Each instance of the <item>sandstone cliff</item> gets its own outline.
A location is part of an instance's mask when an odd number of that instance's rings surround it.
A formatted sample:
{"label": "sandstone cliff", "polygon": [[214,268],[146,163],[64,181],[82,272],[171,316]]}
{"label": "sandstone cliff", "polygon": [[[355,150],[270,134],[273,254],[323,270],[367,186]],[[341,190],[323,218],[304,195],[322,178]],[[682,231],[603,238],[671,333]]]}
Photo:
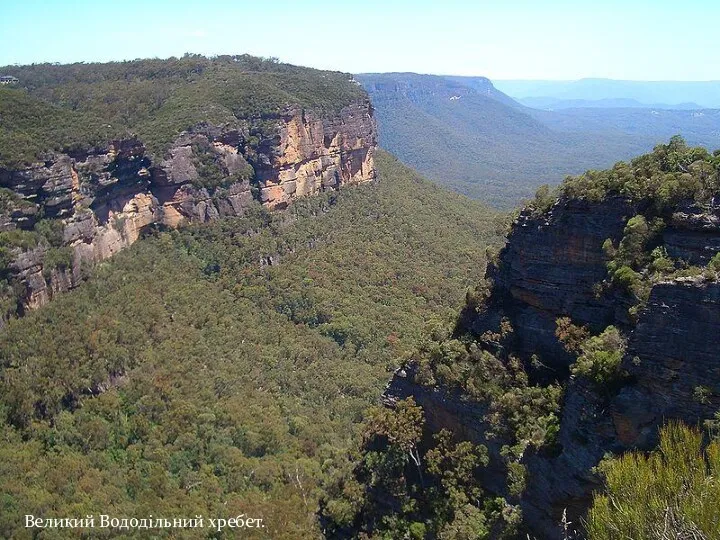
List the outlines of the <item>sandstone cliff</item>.
{"label": "sandstone cliff", "polygon": [[[602,483],[593,470],[606,453],[617,453],[632,449],[650,449],[656,444],[658,427],[671,418],[694,424],[711,417],[720,407],[720,370],[716,336],[720,335],[720,287],[715,276],[700,275],[662,280],[653,285],[648,299],[634,320],[627,312],[633,300],[626,290],[597,286],[607,278],[607,256],[602,247],[608,238],[618,243],[629,219],[643,209],[628,198],[615,195],[598,202],[561,197],[548,212],[537,213],[528,208],[517,219],[496,265],[487,271],[493,290],[481,309],[465,308],[458,324],[457,334],[471,333],[482,344],[484,332],[498,332],[502,319],[512,325],[512,333],[499,345],[486,342],[482,345],[502,359],[512,355],[522,360],[532,381],[542,385],[555,381],[564,385],[559,432],[553,446],[539,451],[529,447],[520,460],[527,472],[525,492],[518,496],[508,492],[506,460],[500,455],[505,439],[492,436],[487,403],[473,398],[457,388],[427,383],[418,374],[418,365],[412,362],[396,373],[383,397],[388,406],[411,395],[423,407],[430,432],[448,428],[458,437],[488,446],[491,460],[481,479],[485,489],[521,506],[528,534],[539,539],[561,538],[560,521],[565,510],[569,521],[579,525],[595,491]],[[624,376],[619,386],[601,391],[587,379],[570,376],[569,367],[576,357],[565,349],[555,335],[557,317],[567,317],[597,334],[610,324],[620,328],[627,339],[627,349],[621,365]],[[720,211],[691,203],[680,205],[667,219],[668,224],[658,241],[669,256],[703,266],[720,250]],[[532,362],[540,361],[542,369],[532,369]]]}
{"label": "sandstone cliff", "polygon": [[330,116],[296,106],[287,107],[281,114],[245,121],[241,127],[203,124],[180,134],[161,160],[152,161],[142,141],[135,139],[118,140],[88,152],[47,155],[45,161],[20,170],[0,170],[0,187],[5,188],[0,214],[0,231],[31,231],[39,221],[51,221],[60,236],[52,244],[43,239],[30,246],[18,246],[11,250],[5,278],[19,290],[17,312],[33,309],[48,302],[55,293],[77,286],[88,266],[105,259],[136,241],[147,228],[154,226],[176,227],[185,222],[203,222],[225,216],[241,215],[254,200],[271,209],[283,209],[296,198],[373,180],[376,176],[373,158],[376,146],[376,127],[369,99],[354,102]]}

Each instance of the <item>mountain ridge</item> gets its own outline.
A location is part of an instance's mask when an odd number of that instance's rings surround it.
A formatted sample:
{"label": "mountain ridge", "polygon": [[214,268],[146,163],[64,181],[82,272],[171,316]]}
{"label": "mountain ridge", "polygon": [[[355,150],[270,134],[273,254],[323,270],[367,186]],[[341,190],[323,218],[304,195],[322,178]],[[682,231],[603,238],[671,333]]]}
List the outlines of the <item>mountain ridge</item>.
{"label": "mountain ridge", "polygon": [[[0,89],[0,111],[5,122],[0,127],[0,187],[3,197],[0,218],[2,320],[41,306],[58,293],[78,286],[89,267],[102,261],[135,242],[147,230],[240,215],[256,203],[271,209],[283,209],[300,197],[375,180],[376,126],[368,97],[347,75],[300,68],[245,56],[210,59],[196,56],[164,61],[155,60],[95,65],[31,66],[14,69],[24,88]],[[85,121],[95,127],[98,118],[104,122],[124,121],[111,138],[101,132],[72,127]],[[116,101],[124,96],[133,112],[118,111]],[[23,151],[17,146],[23,139],[37,138],[35,145]],[[163,135],[149,134],[158,123],[163,124]],[[136,129],[150,139],[141,139],[132,132]],[[192,109],[177,108],[177,99]],[[164,99],[156,102],[154,93],[164,94]],[[202,107],[194,110],[189,102]]]}
{"label": "mountain ridge", "polygon": [[495,88],[489,79],[482,77],[452,77],[412,74],[356,75],[356,79],[366,87],[374,105],[379,124],[379,143],[432,179],[471,197],[483,199],[498,207],[508,209],[531,197],[541,184],[558,184],[566,174],[578,174],[587,169],[608,167],[617,161],[648,151],[677,133],[684,135],[689,143],[720,148],[720,110],[684,111],[633,109],[568,109],[549,111],[530,108],[516,102]]}
{"label": "mountain ridge", "polygon": [[720,108],[720,101],[717,97],[720,89],[720,80],[706,81],[639,81],[599,78],[586,78],[575,80],[561,81],[539,80],[497,80],[496,85],[511,96],[519,99],[531,97],[548,97],[560,99],[580,99],[625,98],[635,99],[644,103],[667,103],[671,105],[686,102],[695,102],[702,108]]}

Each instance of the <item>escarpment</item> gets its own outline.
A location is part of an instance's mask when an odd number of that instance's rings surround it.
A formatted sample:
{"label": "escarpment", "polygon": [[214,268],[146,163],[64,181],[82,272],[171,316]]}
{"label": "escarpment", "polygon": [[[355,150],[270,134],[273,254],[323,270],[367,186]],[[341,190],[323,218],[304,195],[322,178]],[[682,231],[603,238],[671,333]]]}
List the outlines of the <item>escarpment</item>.
{"label": "escarpment", "polygon": [[136,137],[115,140],[87,151],[47,153],[44,160],[24,168],[0,169],[1,204],[0,209],[0,229],[12,240],[2,251],[5,262],[4,277],[12,291],[4,291],[6,313],[27,311],[47,303],[55,293],[76,287],[90,267],[135,242],[146,229],[157,226],[176,227],[184,223],[210,221],[220,217],[242,215],[249,205],[259,203],[269,209],[284,209],[297,198],[375,179],[376,125],[368,98],[356,100],[332,114],[295,105],[286,107],[281,113],[226,124],[200,123],[180,134],[161,158],[152,159],[143,141]]}
{"label": "escarpment", "polygon": [[[534,539],[563,539],[562,519],[580,530],[594,492],[604,488],[596,467],[605,456],[635,449],[650,450],[657,444],[659,428],[671,419],[697,426],[720,410],[720,356],[716,347],[720,328],[720,285],[717,272],[720,260],[720,211],[713,199],[720,176],[705,176],[706,184],[694,183],[689,163],[663,173],[678,174],[677,194],[664,201],[646,192],[630,193],[626,184],[612,184],[598,195],[581,196],[573,183],[563,187],[559,198],[544,210],[532,204],[515,220],[506,245],[486,274],[490,291],[471,297],[458,320],[454,337],[468,349],[472,361],[417,357],[395,373],[383,398],[388,407],[411,396],[424,410],[429,433],[447,429],[457,438],[486,446],[491,460],[479,479],[489,494],[503,497],[522,508],[524,532]],[[511,407],[509,425],[526,415],[533,415],[533,404],[524,409],[513,384],[492,382],[492,375],[476,373],[477,348],[491,354],[510,371],[522,364],[531,388],[563,387],[555,430],[535,429],[542,444],[532,441],[533,433],[498,429],[499,414]],[[579,357],[592,358],[585,348],[569,346],[558,321],[564,318],[585,336],[597,336],[610,327],[619,330],[623,343],[616,348],[618,363],[605,370],[578,369]],[[525,472],[523,489],[511,489],[509,479],[513,463],[521,465]],[[617,182],[617,174],[608,173],[608,182]],[[659,169],[669,166],[659,159]],[[716,163],[706,152],[707,163]],[[701,161],[693,155],[694,166]]]}
{"label": "escarpment", "polygon": [[605,239],[620,240],[627,218],[635,212],[632,205],[622,197],[613,197],[600,203],[594,204],[581,200],[567,200],[555,206],[546,214],[536,215],[529,209],[522,212],[514,225],[498,267],[490,267],[487,277],[494,283],[493,294],[486,309],[479,312],[465,310],[460,324],[479,335],[487,330],[498,326],[502,317],[508,317],[514,322],[513,351],[526,357],[536,354],[557,369],[566,371],[571,359],[555,336],[556,318],[567,315],[579,324],[587,324],[599,331],[610,324],[626,323],[627,299],[617,294],[597,294],[596,287],[607,275],[606,260],[602,247]]}

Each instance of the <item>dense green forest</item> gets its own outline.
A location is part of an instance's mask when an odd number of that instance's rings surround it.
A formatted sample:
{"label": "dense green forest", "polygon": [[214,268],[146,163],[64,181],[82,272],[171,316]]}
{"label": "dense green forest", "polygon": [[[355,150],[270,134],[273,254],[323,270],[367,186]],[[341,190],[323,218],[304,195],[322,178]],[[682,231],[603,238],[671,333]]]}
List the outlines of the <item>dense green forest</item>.
{"label": "dense green forest", "polygon": [[[306,538],[318,536],[317,507],[353,471],[351,458],[362,437],[364,411],[376,402],[392,370],[414,350],[429,324],[449,325],[468,290],[483,275],[485,248],[499,243],[502,218],[485,207],[430,184],[386,154],[379,153],[379,182],[296,202],[286,213],[269,213],[258,206],[244,217],[167,232],[157,231],[98,267],[87,283],[24,318],[10,321],[0,337],[0,486],[0,537],[32,537],[23,527],[23,514],[50,517],[81,517],[103,513],[121,517],[262,516],[270,538]],[[94,529],[95,538],[119,531]],[[197,538],[197,531],[188,530],[185,537]]]}
{"label": "dense green forest", "polygon": [[655,115],[649,110],[607,109],[583,109],[560,111],[541,111],[522,106],[494,88],[487,79],[467,77],[446,77],[400,73],[359,75],[358,79],[368,91],[375,107],[379,128],[380,144],[426,176],[467,196],[483,200],[496,207],[510,209],[530,198],[539,185],[558,184],[569,174],[578,174],[588,169],[605,168],[618,161],[649,151],[656,145],[679,133],[691,143],[715,148],[720,147],[718,111],[705,111],[699,114],[688,111],[663,111]]}
{"label": "dense green forest", "polygon": [[235,124],[248,119],[253,120],[256,129],[263,129],[262,119],[276,117],[287,105],[301,105],[322,112],[332,112],[365,95],[349,74],[316,70],[245,55],[208,57],[188,54],[181,58],[141,60],[105,63],[81,63],[66,65],[45,64],[1,67],[0,72],[19,78],[19,85],[0,89],[0,167],[12,168],[33,161],[48,150],[79,149],[105,143],[113,137],[133,134],[139,137],[155,157],[160,157],[179,133],[199,123]]}
{"label": "dense green forest", "polygon": [[[489,450],[445,430],[430,435],[424,428],[425,414],[412,398],[368,415],[364,431],[364,449],[355,462],[354,476],[335,486],[323,509],[331,531],[352,538],[361,533],[380,538],[512,538],[524,529],[518,503],[530,480],[522,460],[525,452],[553,454],[557,449],[563,394],[570,378],[585,380],[605,404],[628,379],[622,363],[627,347],[627,330],[609,326],[597,335],[563,317],[556,319],[556,337],[575,358],[567,375],[556,373],[550,381],[542,375],[548,370],[539,357],[521,358],[513,353],[513,321],[503,316],[496,331],[489,329],[479,336],[463,327],[438,324],[427,331],[406,366],[413,383],[427,392],[444,392],[460,397],[473,411],[481,411],[488,440],[499,446],[505,472],[505,500],[481,489]],[[717,281],[720,270],[720,254],[698,267],[669,256],[660,234],[680,206],[696,204],[706,208],[720,190],[720,153],[690,146],[679,136],[649,153],[604,171],[590,171],[568,179],[555,190],[541,189],[525,210],[546,217],[559,200],[580,199],[596,202],[612,197],[624,197],[638,212],[629,218],[621,241],[614,244],[609,240],[604,247],[608,277],[596,285],[599,292],[613,290],[629,295],[630,321],[633,325],[654,283],[682,276],[693,276],[700,280]],[[659,451],[649,454],[608,455],[596,471],[605,482],[604,491],[597,491],[587,522],[579,523],[572,529],[586,526],[590,539],[718,538],[716,470],[718,466],[718,442],[705,448],[704,435],[681,425],[671,424],[662,430]],[[466,295],[465,312],[479,313],[486,309],[493,287],[492,280],[482,280]],[[718,419],[707,422],[711,438],[717,438]],[[706,399],[710,388],[698,387],[694,399]],[[478,419],[468,412],[465,420],[477,429]],[[662,536],[663,525],[678,535]]]}

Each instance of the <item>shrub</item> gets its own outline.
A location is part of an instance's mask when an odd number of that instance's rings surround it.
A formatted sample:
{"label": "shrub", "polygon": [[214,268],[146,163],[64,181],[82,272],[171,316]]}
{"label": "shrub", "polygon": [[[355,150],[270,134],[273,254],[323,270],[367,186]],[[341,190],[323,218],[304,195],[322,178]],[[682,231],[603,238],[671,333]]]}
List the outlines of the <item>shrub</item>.
{"label": "shrub", "polygon": [[582,345],[589,336],[589,332],[587,327],[581,327],[574,325],[569,317],[563,317],[556,319],[556,329],[555,334],[559,341],[563,343],[565,349],[569,352],[579,352]]}
{"label": "shrub", "polygon": [[579,198],[595,201],[599,201],[609,196],[616,195],[624,196],[632,203],[644,203],[650,209],[659,214],[666,212],[683,199],[702,201],[707,200],[716,193],[718,178],[718,161],[705,149],[698,147],[689,147],[681,137],[675,136],[666,144],[657,145],[652,152],[636,158],[630,163],[619,162],[611,169],[603,171],[587,171],[581,175],[567,178],[560,188],[562,194],[570,198]]}
{"label": "shrub", "polygon": [[534,213],[539,214],[543,214],[547,213],[556,201],[556,197],[549,185],[545,184],[537,189],[534,200],[531,203],[534,209]]}
{"label": "shrub", "polygon": [[713,257],[709,262],[707,266],[716,272],[720,272],[720,253],[716,253]]}
{"label": "shrub", "polygon": [[713,441],[703,450],[703,436],[700,431],[672,421],[661,430],[659,448],[648,455],[634,451],[601,463],[599,469],[605,477],[607,489],[605,493],[596,493],[587,520],[587,533],[590,540],[683,538],[720,539],[720,521],[717,517],[720,504],[720,443]]}
{"label": "shrub", "polygon": [[49,279],[53,270],[64,270],[72,267],[73,250],[69,247],[52,247],[44,254],[43,265],[43,274],[46,279]]}
{"label": "shrub", "polygon": [[588,338],[580,347],[581,353],[577,360],[571,367],[571,371],[574,375],[588,378],[602,388],[615,384],[620,376],[620,364],[626,348],[625,340],[617,329],[613,326],[608,326],[600,335]]}

